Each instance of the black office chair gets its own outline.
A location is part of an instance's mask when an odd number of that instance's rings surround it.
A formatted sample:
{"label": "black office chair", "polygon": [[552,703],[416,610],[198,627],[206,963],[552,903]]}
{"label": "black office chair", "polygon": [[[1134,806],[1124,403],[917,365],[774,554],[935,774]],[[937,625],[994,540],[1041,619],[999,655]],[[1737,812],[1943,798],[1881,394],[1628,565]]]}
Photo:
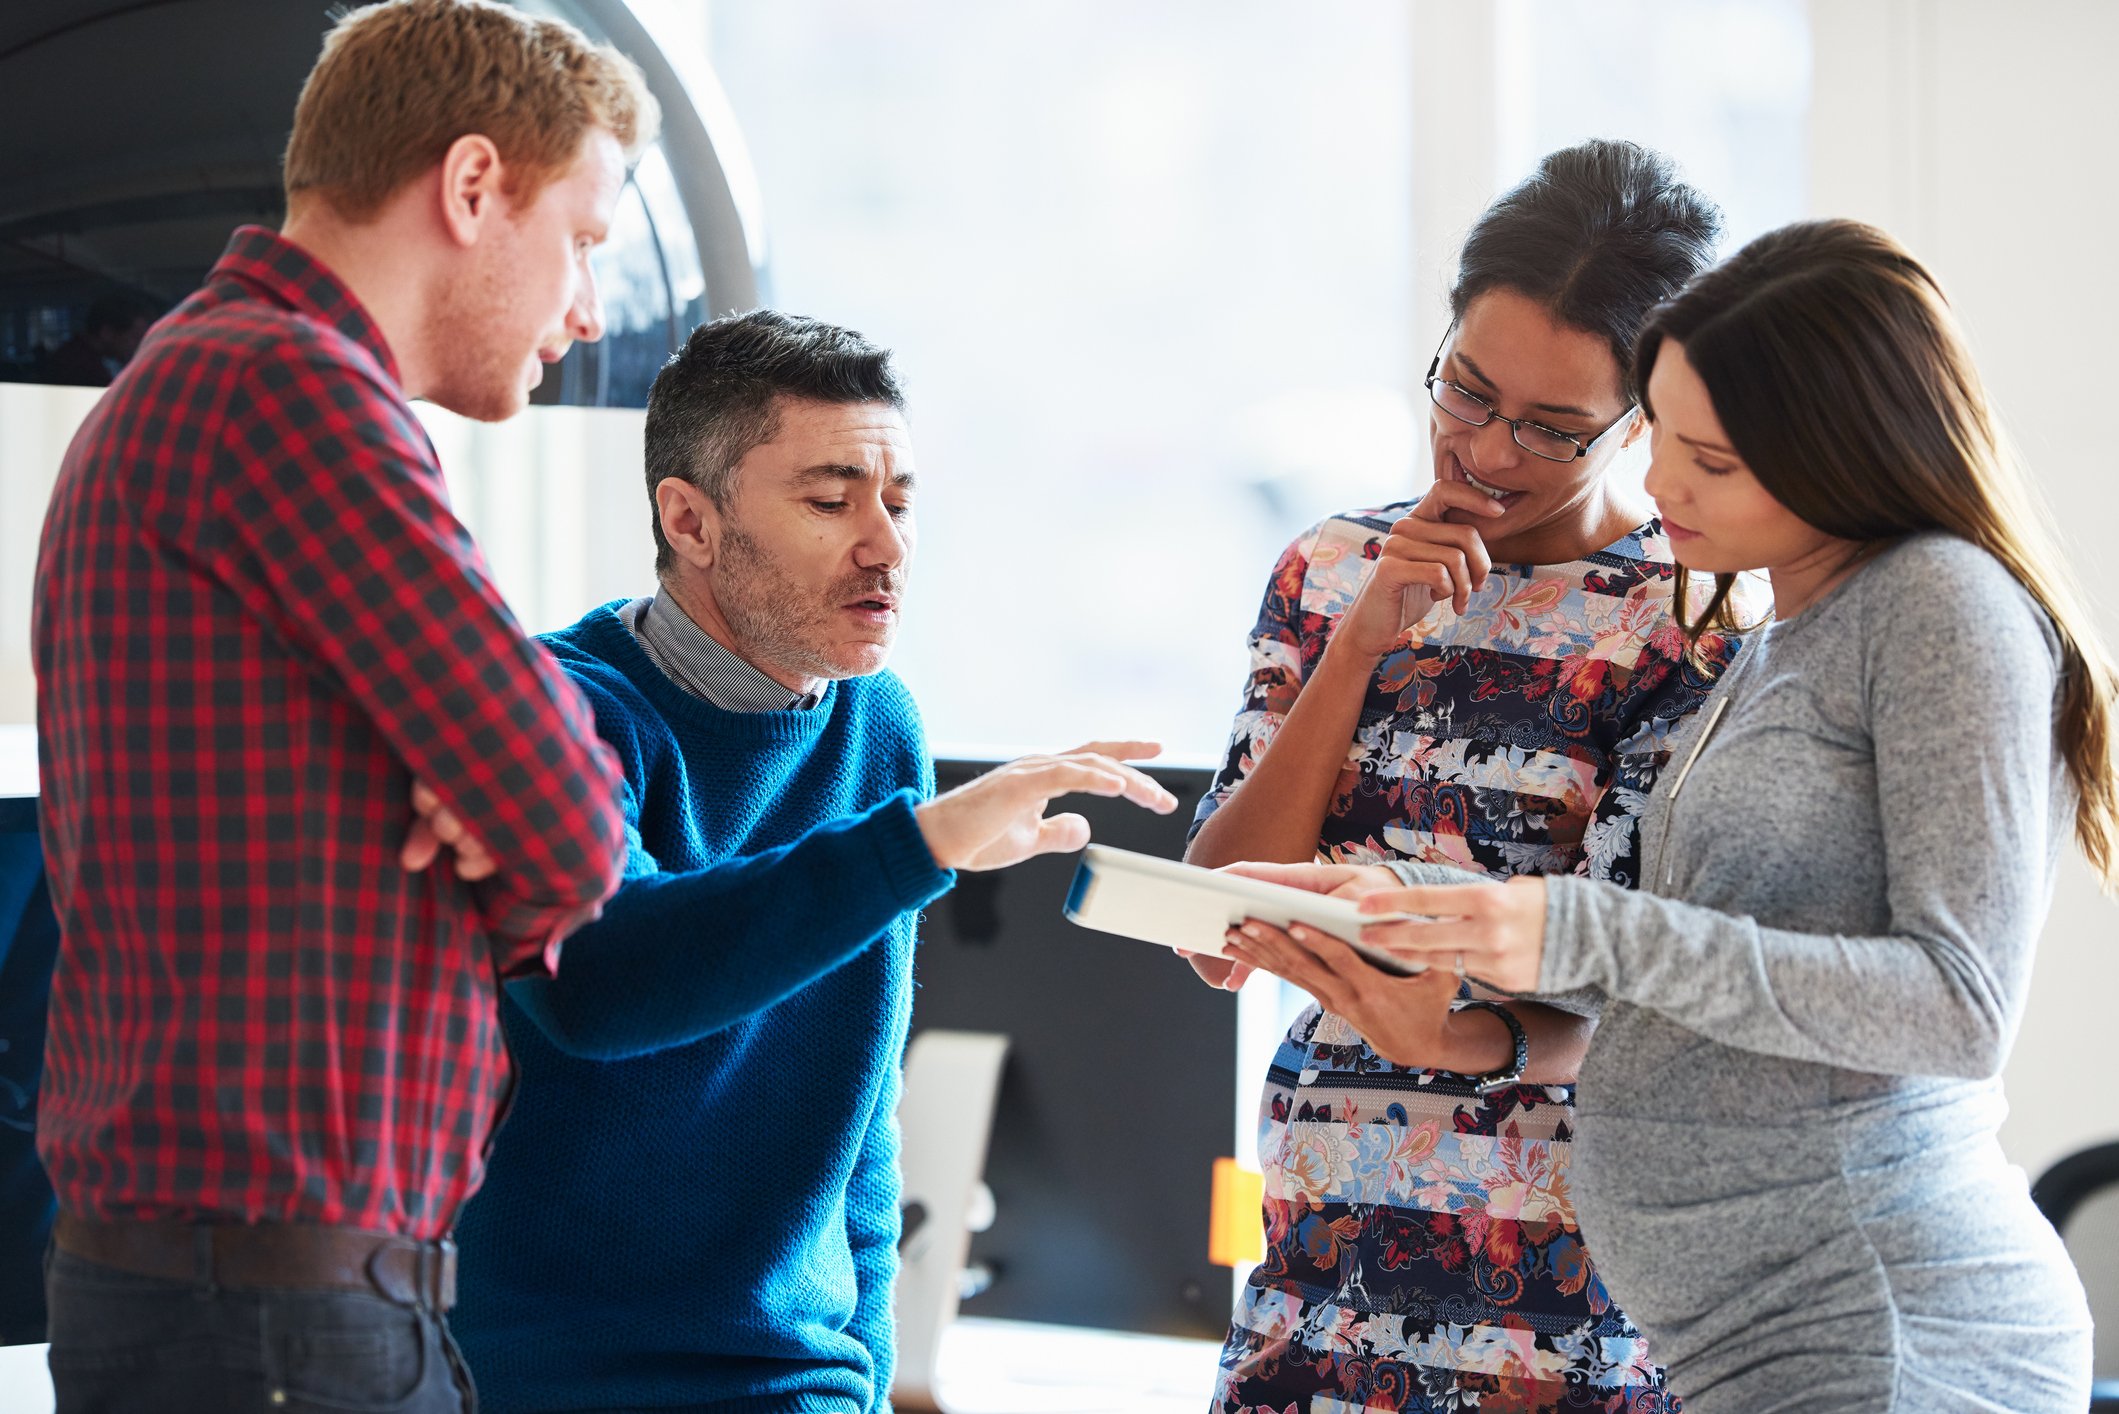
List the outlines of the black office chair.
{"label": "black office chair", "polygon": [[[2119,1257],[2119,1203],[2099,1202],[2088,1212],[2083,1211],[2092,1200],[2119,1194],[2119,1141],[2094,1146],[2056,1162],[2032,1187],[2032,1199],[2067,1243],[2090,1293],[2092,1312],[2101,1330],[2119,1325]],[[2093,1390],[2091,1414],[2119,1414],[2119,1368],[2099,1368]]]}

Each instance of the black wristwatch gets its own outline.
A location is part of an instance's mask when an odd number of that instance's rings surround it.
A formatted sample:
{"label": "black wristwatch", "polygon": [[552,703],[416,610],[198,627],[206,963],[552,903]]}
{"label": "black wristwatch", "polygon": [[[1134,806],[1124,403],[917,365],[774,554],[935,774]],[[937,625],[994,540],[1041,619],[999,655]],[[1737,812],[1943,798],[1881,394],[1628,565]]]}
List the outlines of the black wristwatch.
{"label": "black wristwatch", "polygon": [[1512,1062],[1499,1069],[1468,1077],[1479,1093],[1484,1094],[1521,1083],[1528,1064],[1528,1044],[1526,1032],[1512,1012],[1503,1004],[1483,999],[1461,998],[1452,1003],[1452,1012],[1474,1009],[1484,1010],[1498,1016],[1507,1027],[1513,1042]]}

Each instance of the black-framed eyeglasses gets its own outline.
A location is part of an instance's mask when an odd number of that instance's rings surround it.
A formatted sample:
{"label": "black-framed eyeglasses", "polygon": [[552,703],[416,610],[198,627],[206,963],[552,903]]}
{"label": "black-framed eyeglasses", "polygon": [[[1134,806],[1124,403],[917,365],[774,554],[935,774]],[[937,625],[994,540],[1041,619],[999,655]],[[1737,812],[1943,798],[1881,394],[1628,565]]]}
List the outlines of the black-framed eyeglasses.
{"label": "black-framed eyeglasses", "polygon": [[1529,420],[1505,418],[1483,398],[1451,381],[1437,376],[1443,349],[1455,327],[1451,328],[1432,360],[1424,384],[1434,405],[1457,420],[1477,428],[1496,420],[1508,425],[1516,445],[1541,458],[1564,463],[1581,458],[1629,419],[1636,408],[1630,404],[1613,422],[1586,442]]}

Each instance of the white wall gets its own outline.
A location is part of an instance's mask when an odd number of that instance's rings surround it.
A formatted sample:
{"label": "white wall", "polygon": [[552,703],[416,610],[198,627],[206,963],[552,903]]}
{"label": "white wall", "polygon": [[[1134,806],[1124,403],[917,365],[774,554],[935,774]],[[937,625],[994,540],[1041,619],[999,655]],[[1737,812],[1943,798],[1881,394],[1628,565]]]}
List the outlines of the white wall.
{"label": "white wall", "polygon": [[[2119,586],[2110,573],[2119,532],[2119,345],[2119,264],[2112,253],[2119,198],[2107,145],[2119,128],[2119,92],[2111,62],[2119,52],[2119,7],[2100,0],[1811,0],[1814,54],[1810,157],[1813,210],[1870,220],[1894,232],[1933,268],[1969,330],[1990,389],[2063,528],[2108,644],[2119,644]],[[2119,1134],[2119,907],[2099,896],[2079,858],[2068,858],[2037,967],[2029,1012],[2006,1078],[2012,1113],[2002,1137],[2010,1156],[2034,1175],[2065,1153]]]}
{"label": "white wall", "polygon": [[[473,531],[511,608],[532,633],[564,627],[595,604],[652,590],[654,553],[642,467],[643,412],[539,406],[504,424],[477,424],[421,402],[416,407],[438,447],[455,510]],[[60,461],[79,424],[101,394],[97,390],[0,383],[0,725],[34,721],[34,687],[29,644],[38,536]]]}
{"label": "white wall", "polygon": [[34,720],[34,679],[31,666],[30,639],[35,568],[40,528],[62,456],[75,431],[100,394],[96,389],[62,388],[0,383],[0,724],[25,724]]}

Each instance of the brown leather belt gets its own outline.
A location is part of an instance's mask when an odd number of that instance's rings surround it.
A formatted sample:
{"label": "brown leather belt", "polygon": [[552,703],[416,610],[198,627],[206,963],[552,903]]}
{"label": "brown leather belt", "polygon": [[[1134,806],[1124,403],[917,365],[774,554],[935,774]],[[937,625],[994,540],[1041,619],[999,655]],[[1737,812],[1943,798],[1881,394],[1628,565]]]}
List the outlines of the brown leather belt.
{"label": "brown leather belt", "polygon": [[456,1247],[449,1239],[426,1242],[352,1228],[293,1224],[197,1224],[178,1222],[103,1222],[83,1219],[62,1211],[55,1222],[54,1239],[57,1248],[82,1259],[139,1275],[239,1289],[332,1289],[377,1294],[397,1303],[446,1312],[456,1300]]}

